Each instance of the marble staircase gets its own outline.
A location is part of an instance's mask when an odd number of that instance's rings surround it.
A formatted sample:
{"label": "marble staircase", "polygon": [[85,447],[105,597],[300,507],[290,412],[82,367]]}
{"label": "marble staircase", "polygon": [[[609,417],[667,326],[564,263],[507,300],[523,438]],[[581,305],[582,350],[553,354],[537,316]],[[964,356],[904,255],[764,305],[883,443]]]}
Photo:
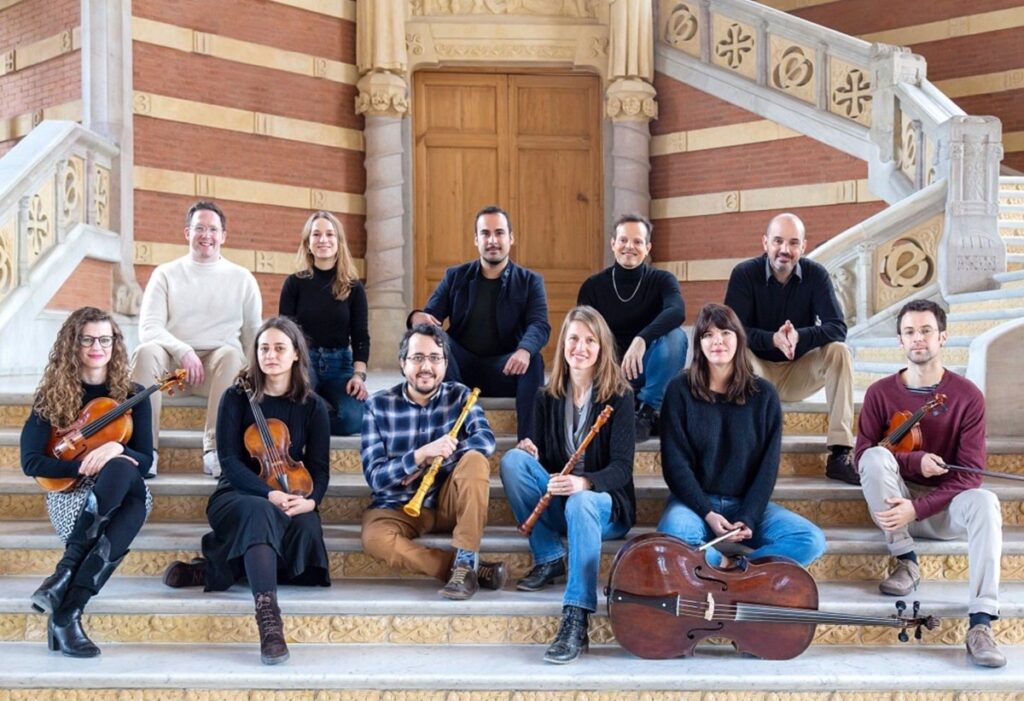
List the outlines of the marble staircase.
{"label": "marble staircase", "polygon": [[[357,437],[332,438],[332,482],[322,509],[334,583],[330,588],[283,587],[280,595],[293,658],[280,669],[260,665],[250,596],[244,585],[222,593],[167,589],[158,578],[168,561],[197,554],[206,526],[203,509],[215,482],[199,472],[202,408],[195,399],[172,399],[165,404],[159,477],[150,481],[156,508],[119,572],[88,608],[86,626],[105,652],[96,662],[66,659],[45,649],[45,617],[30,610],[27,597],[60,555],[60,546],[46,518],[41,491],[18,468],[17,439],[31,395],[0,395],[0,609],[0,648],[13,663],[0,672],[0,699],[375,699],[574,699],[765,698],[891,698],[1010,698],[1024,683],[1024,488],[1010,482],[989,484],[1001,497],[1006,525],[1003,560],[1003,615],[994,628],[1011,662],[1002,670],[975,669],[965,658],[966,543],[959,541],[921,543],[920,556],[927,580],[912,598],[944,622],[921,641],[900,644],[892,630],[821,625],[809,651],[791,662],[768,662],[740,657],[722,640],[703,645],[695,659],[656,662],[636,659],[617,646],[603,609],[591,621],[592,652],[576,664],[559,669],[540,660],[559,623],[561,587],[530,595],[513,590],[482,592],[466,603],[440,600],[435,582],[388,568],[362,554],[358,522],[369,493],[360,473]],[[830,549],[813,567],[823,610],[878,616],[894,613],[894,600],[876,593],[888,561],[878,533],[870,524],[857,488],[823,478],[825,413],[819,399],[787,406],[783,466],[774,498],[824,525]],[[526,541],[517,534],[496,474],[492,478],[491,518],[481,549],[486,556],[504,558],[518,577],[531,565]],[[640,521],[633,534],[652,531],[668,491],[661,478],[657,440],[638,445],[636,473]],[[499,435],[499,455],[513,445],[515,422],[510,400],[481,401]],[[991,442],[992,468],[1024,472],[1024,439]],[[602,574],[622,541],[605,543]],[[428,536],[424,541],[444,546],[445,536]]]}

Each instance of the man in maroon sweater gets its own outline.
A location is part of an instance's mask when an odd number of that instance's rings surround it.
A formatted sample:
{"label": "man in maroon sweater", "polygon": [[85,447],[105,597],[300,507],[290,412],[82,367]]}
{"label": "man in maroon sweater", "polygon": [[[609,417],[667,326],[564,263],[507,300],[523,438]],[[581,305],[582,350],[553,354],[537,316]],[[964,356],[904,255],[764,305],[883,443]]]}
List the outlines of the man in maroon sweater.
{"label": "man in maroon sweater", "polygon": [[[868,387],[861,413],[855,451],[863,492],[874,521],[885,533],[889,551],[896,559],[894,570],[878,587],[885,594],[903,597],[915,589],[921,579],[913,538],[951,539],[966,536],[968,544],[970,625],[965,646],[974,664],[999,668],[1007,663],[992,637],[991,621],[998,617],[1002,517],[997,496],[981,488],[980,475],[947,470],[945,464],[985,468],[986,458],[984,397],[974,383],[942,367],[941,350],[947,338],[945,313],[934,301],[916,300],[904,305],[897,317],[898,340],[909,361],[907,368]],[[946,395],[946,403],[926,414],[919,423],[924,449],[895,454],[877,445],[886,435],[888,422],[896,411],[916,411],[938,393]]]}

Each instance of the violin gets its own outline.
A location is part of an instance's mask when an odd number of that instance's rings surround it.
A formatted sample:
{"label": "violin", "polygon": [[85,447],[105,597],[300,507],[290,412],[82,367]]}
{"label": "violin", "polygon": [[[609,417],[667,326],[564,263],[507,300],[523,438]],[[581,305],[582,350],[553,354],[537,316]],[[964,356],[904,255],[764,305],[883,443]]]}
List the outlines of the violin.
{"label": "violin", "polygon": [[763,659],[780,660],[798,657],[812,642],[817,624],[882,626],[900,629],[899,640],[908,641],[907,629],[915,628],[915,639],[922,639],[921,627],[933,630],[939,625],[939,618],[919,616],[919,602],[913,602],[913,616],[904,617],[905,601],[896,602],[897,613],[889,617],[875,617],[818,611],[818,588],[806,569],[788,559],[775,557],[741,560],[740,565],[720,569],[708,564],[703,553],[679,539],[663,533],[651,533],[633,538],[619,550],[612,565],[607,589],[609,622],[619,644],[634,655],[654,660],[692,655],[700,640],[711,637],[732,639],[737,650]]}
{"label": "violin", "polygon": [[887,448],[894,453],[910,452],[921,449],[923,443],[921,430],[918,424],[924,416],[938,407],[946,404],[947,395],[940,393],[936,393],[933,399],[927,402],[914,412],[906,411],[896,411],[890,419],[885,437],[878,445]]}
{"label": "violin", "polygon": [[[133,430],[132,409],[158,391],[166,391],[170,395],[184,387],[186,373],[185,369],[178,369],[158,379],[157,383],[119,403],[108,397],[99,397],[86,404],[72,423],[65,428],[52,430],[47,446],[47,451],[58,459],[67,461],[78,459],[90,451],[108,442],[126,443],[130,440]],[[83,477],[48,478],[36,476],[36,481],[45,491],[58,492],[72,491]]]}
{"label": "violin", "polygon": [[237,383],[247,397],[256,422],[244,431],[243,443],[250,456],[260,464],[260,477],[271,489],[308,498],[313,490],[313,482],[310,474],[301,461],[293,460],[288,452],[291,442],[289,429],[283,421],[275,418],[267,419],[256,400],[254,391],[246,378],[240,377]]}

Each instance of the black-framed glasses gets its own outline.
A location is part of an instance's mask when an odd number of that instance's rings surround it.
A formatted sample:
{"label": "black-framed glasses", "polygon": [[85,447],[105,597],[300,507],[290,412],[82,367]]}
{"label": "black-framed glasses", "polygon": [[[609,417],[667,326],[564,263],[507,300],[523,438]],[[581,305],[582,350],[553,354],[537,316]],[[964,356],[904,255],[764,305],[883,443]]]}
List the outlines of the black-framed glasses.
{"label": "black-framed glasses", "polygon": [[417,353],[412,355],[407,356],[406,360],[417,365],[422,365],[425,361],[429,361],[433,365],[438,365],[445,361],[445,355],[433,353],[428,355]]}
{"label": "black-framed glasses", "polygon": [[78,335],[78,342],[81,347],[86,348],[92,347],[97,341],[102,348],[108,348],[112,346],[115,336],[107,335],[102,336]]}

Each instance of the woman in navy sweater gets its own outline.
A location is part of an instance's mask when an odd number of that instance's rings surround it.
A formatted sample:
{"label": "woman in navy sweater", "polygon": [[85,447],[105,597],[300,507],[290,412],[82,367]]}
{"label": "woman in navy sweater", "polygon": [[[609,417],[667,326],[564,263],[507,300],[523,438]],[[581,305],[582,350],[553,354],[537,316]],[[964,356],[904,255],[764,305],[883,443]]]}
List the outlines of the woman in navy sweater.
{"label": "woman in navy sweater", "polygon": [[[516,586],[522,591],[537,591],[569,574],[563,601],[563,618],[556,638],[543,657],[548,662],[563,664],[575,660],[588,646],[588,615],[597,609],[596,589],[602,540],[622,538],[635,522],[635,498],[632,479],[635,444],[633,394],[616,360],[614,339],[602,316],[590,306],[580,306],[569,311],[561,329],[549,385],[537,392],[531,432],[501,460],[500,476],[514,514],[520,523],[526,520],[546,491],[555,497],[530,534],[530,548],[536,565]],[[570,475],[556,475],[576,450],[605,406],[614,408],[611,417],[595,437]],[[565,561],[566,551],[561,535],[568,539],[568,568]]]}
{"label": "woman in navy sweater", "polygon": [[[783,556],[807,566],[825,551],[824,533],[810,521],[769,501],[776,482],[781,449],[782,415],[778,394],[770,383],[754,374],[748,357],[745,330],[730,307],[710,303],[701,310],[694,327],[694,355],[690,369],[670,382],[662,409],[661,440],[663,474],[672,494],[657,528],[696,546],[732,530],[739,529],[728,541],[741,543],[754,549],[747,557]],[[715,550],[708,550],[708,563],[719,566],[723,557]]]}

